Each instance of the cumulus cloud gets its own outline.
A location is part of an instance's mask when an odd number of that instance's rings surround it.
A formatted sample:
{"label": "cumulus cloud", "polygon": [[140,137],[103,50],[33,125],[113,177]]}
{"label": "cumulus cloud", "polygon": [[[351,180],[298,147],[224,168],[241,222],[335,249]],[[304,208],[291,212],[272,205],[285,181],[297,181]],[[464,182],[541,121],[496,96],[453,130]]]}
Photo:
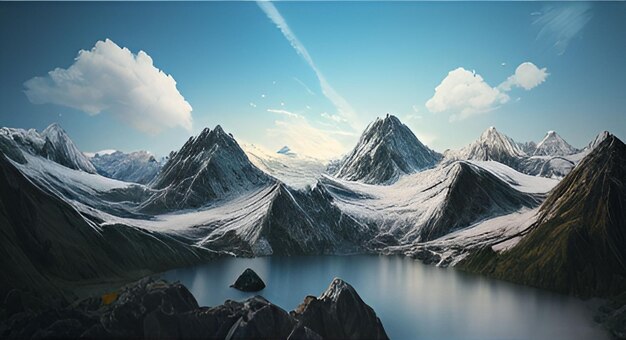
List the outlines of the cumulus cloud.
{"label": "cumulus cloud", "polygon": [[435,113],[442,112],[452,113],[450,120],[461,120],[474,115],[487,112],[497,108],[511,99],[508,94],[515,86],[527,90],[533,89],[545,81],[549,74],[546,68],[539,68],[531,62],[524,62],[517,67],[515,73],[507,78],[504,82],[496,87],[491,86],[478,74],[474,71],[469,71],[461,67],[451,71],[435,89],[433,97],[428,100],[425,105],[428,110]]}
{"label": "cumulus cloud", "polygon": [[152,58],[143,51],[139,51],[136,55],[126,48],[121,48],[110,39],[98,41],[91,50],[81,50],[72,65],[68,69],[57,68],[49,72],[47,76],[32,78],[24,83],[26,95],[31,102],[36,104],[51,103],[76,109],[91,115],[107,113],[129,124],[140,131],[155,134],[166,128],[180,126],[188,130],[192,128],[191,106],[177,90],[174,78],[155,67]]}
{"label": "cumulus cloud", "polygon": [[504,82],[499,86],[503,91],[508,91],[515,86],[523,88],[526,90],[529,90],[539,85],[545,81],[549,74],[547,71],[547,68],[539,68],[531,62],[524,62],[517,67],[515,74],[511,76]]}
{"label": "cumulus cloud", "polygon": [[463,119],[475,114],[489,111],[500,105],[505,103],[509,100],[509,96],[497,88],[492,87],[484,81],[480,75],[460,67],[451,71],[436,88],[434,96],[426,102],[426,108],[432,112],[442,112],[446,111],[455,112],[453,119],[459,118]]}

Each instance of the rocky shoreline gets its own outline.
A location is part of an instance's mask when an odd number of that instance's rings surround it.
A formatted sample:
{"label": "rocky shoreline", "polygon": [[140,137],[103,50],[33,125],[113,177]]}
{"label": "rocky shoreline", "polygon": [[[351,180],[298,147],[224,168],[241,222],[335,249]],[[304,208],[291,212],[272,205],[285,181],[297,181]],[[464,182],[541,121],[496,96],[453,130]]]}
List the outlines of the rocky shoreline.
{"label": "rocky shoreline", "polygon": [[28,294],[15,290],[8,294],[1,310],[0,339],[45,338],[196,338],[225,339],[257,338],[286,339],[317,339],[332,338],[355,339],[388,339],[387,335],[381,322],[372,308],[365,303],[351,285],[338,278],[334,279],[326,290],[319,297],[307,296],[302,304],[289,313],[258,295],[241,302],[227,300],[221,305],[213,307],[200,307],[194,297],[185,286],[177,282],[171,283],[159,279],[145,278],[102,296],[83,299],[63,307],[38,310],[36,302]]}

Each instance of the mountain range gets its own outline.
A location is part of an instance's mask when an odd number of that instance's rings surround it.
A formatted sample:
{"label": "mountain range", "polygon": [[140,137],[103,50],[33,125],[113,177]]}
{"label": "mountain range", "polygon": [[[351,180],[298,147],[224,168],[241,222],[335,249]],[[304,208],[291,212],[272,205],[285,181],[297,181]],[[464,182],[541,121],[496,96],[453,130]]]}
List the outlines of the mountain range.
{"label": "mountain range", "polygon": [[[246,256],[367,253],[402,254],[442,266],[455,266],[501,278],[577,295],[606,296],[626,287],[624,264],[624,173],[625,145],[614,136],[604,132],[582,150],[577,150],[552,131],[540,143],[517,143],[491,126],[469,146],[440,155],[423,144],[396,116],[388,115],[369,124],[351,153],[331,164],[297,154],[285,146],[275,153],[252,145],[241,145],[218,125],[191,138],[162,165],[146,152],[125,154],[120,152],[85,156],[57,124],[42,131],[0,128],[0,215],[2,232],[3,266],[22,273],[0,280],[0,293],[20,285],[55,296],[66,294],[83,280],[121,280],[144,276],[148,273],[228,255]],[[6,260],[15,253],[13,262]]]}

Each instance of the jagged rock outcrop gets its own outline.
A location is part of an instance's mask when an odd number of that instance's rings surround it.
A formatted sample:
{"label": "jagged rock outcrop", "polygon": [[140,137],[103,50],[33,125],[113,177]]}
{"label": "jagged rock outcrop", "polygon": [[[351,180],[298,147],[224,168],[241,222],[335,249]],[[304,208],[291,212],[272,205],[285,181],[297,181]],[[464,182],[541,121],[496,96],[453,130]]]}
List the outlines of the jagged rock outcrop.
{"label": "jagged rock outcrop", "polygon": [[305,301],[291,313],[298,321],[298,328],[306,328],[318,334],[324,339],[388,339],[387,335],[381,322],[372,308],[364,303],[354,288],[339,278],[335,278],[325,292],[317,298],[313,296],[306,297]]}
{"label": "jagged rock outcrop", "polygon": [[584,297],[617,295],[626,289],[626,208],[626,145],[613,135],[609,135],[579,163],[577,167],[556,186],[542,205],[537,221],[523,239],[513,248],[498,255],[488,248],[468,257],[460,266],[465,269],[524,284]]}
{"label": "jagged rock outcrop", "polygon": [[213,307],[200,307],[191,293],[181,283],[171,283],[147,278],[105,295],[101,298],[88,298],[60,308],[49,308],[42,311],[15,312],[0,324],[0,338],[24,338],[39,337],[58,338],[62,337],[155,339],[160,338],[171,338],[194,339],[198,338],[221,339],[312,339],[331,338],[354,339],[387,339],[383,326],[373,310],[365,304],[353,288],[342,280],[335,279],[327,291],[314,301],[308,297],[298,311],[289,313],[260,296],[256,296],[241,302],[227,300],[224,304]]}
{"label": "jagged rock outcrop", "polygon": [[344,158],[335,174],[336,177],[353,181],[360,181],[372,184],[389,184],[394,182],[402,175],[414,173],[432,167],[441,159],[441,155],[422,144],[407,126],[401,123],[399,119],[392,115],[387,115],[384,119],[378,118],[366,128],[354,149]]}
{"label": "jagged rock outcrop", "polygon": [[170,155],[169,159],[153,182],[152,188],[159,190],[141,206],[141,211],[148,213],[159,213],[168,211],[202,207],[214,200],[234,196],[271,183],[273,179],[250,163],[246,155],[231,135],[225,133],[219,125],[213,130],[206,128],[196,137],[191,137],[179,151]]}
{"label": "jagged rock outcrop", "polygon": [[256,292],[261,290],[265,288],[265,284],[262,279],[258,275],[258,274],[248,267],[236,280],[230,287],[243,291],[250,292]]}

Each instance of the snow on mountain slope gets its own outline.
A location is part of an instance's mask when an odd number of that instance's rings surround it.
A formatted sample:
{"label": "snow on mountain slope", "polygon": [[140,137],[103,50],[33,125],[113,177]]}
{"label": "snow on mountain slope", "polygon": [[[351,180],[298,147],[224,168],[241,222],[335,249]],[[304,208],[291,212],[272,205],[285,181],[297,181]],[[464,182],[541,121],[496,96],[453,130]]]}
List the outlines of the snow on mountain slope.
{"label": "snow on mountain slope", "polygon": [[374,246],[385,246],[397,244],[405,244],[435,239],[451,231],[463,228],[481,219],[511,213],[524,207],[532,208],[538,205],[544,193],[552,187],[553,183],[521,174],[507,167],[500,167],[494,162],[486,162],[486,169],[477,164],[459,161],[404,177],[392,185],[381,186],[352,182],[325,176],[321,182],[335,198],[336,203],[342,211],[366,225],[376,225],[381,229]]}
{"label": "snow on mountain slope", "polygon": [[535,156],[565,156],[569,155],[574,154],[580,151],[569,144],[559,135],[554,131],[548,131],[546,135],[541,142],[538,143],[533,154]]}
{"label": "snow on mountain slope", "polygon": [[142,205],[142,211],[149,213],[161,213],[168,211],[202,207],[214,200],[243,194],[248,191],[264,186],[275,180],[253,165],[233,137],[226,133],[219,125],[213,130],[206,128],[196,137],[191,137],[178,152],[172,153],[168,161],[163,167],[152,184],[152,188],[158,191]]}
{"label": "snow on mountain slope", "polygon": [[469,145],[457,151],[451,151],[446,154],[447,158],[453,160],[458,159],[463,160],[496,161],[507,165],[516,168],[521,159],[528,156],[526,154],[514,140],[498,131],[493,126],[485,130],[478,139]]}
{"label": "snow on mountain slope", "polygon": [[157,175],[161,167],[159,163],[152,154],[146,151],[140,151],[128,153],[124,153],[119,151],[115,151],[110,153],[96,153],[90,160],[95,167],[98,173],[106,177],[134,183],[146,184],[152,181]]}
{"label": "snow on mountain slope", "polygon": [[521,173],[501,163],[493,161],[469,161],[469,162],[489,171],[518,191],[529,193],[546,194],[558,184],[558,180],[551,178],[537,177]]}
{"label": "snow on mountain slope", "polygon": [[252,144],[242,144],[241,147],[246,153],[249,159],[255,166],[284,183],[296,189],[303,189],[316,183],[318,178],[326,171],[326,165],[323,161],[313,158],[300,156],[292,152],[286,147],[274,153],[260,146]]}
{"label": "snow on mountain slope", "polygon": [[85,155],[83,155],[60,125],[55,123],[44,129],[41,135],[46,141],[42,150],[43,154],[48,158],[60,164],[73,169],[80,170],[90,173],[96,173],[96,169],[91,163]]}
{"label": "snow on mountain slope", "polygon": [[343,159],[335,176],[342,179],[353,181],[360,181],[371,184],[391,184],[403,175],[417,172],[432,167],[441,159],[441,155],[422,144],[407,126],[401,123],[399,119],[392,115],[387,115],[384,119],[378,118],[368,126],[361,136],[359,141],[353,150]]}
{"label": "snow on mountain slope", "polygon": [[101,156],[113,154],[112,153],[118,152],[118,150],[112,149],[105,149],[95,152],[83,152],[84,155],[90,159],[97,155]]}
{"label": "snow on mountain slope", "polygon": [[16,152],[20,151],[34,155],[40,156],[51,160],[66,167],[91,173],[97,173],[94,167],[85,155],[81,153],[67,134],[58,124],[54,123],[46,128],[43,132],[39,133],[33,129],[27,130],[12,128],[0,128],[0,144],[6,145],[4,147],[0,146],[7,154],[8,156],[17,161],[20,157]]}

